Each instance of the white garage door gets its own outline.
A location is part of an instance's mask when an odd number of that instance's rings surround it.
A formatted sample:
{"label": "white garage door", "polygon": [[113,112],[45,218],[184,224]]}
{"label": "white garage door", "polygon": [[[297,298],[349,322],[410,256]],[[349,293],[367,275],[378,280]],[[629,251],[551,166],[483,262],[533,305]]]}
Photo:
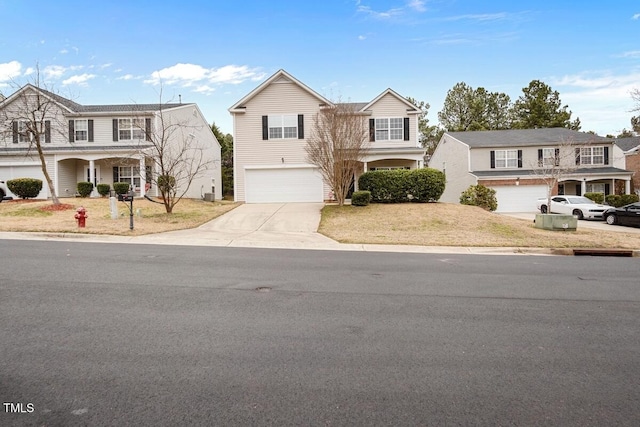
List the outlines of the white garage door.
{"label": "white garage door", "polygon": [[323,202],[323,187],[321,175],[315,167],[291,167],[287,168],[277,167],[278,168],[245,169],[245,203],[267,203],[290,202]]}
{"label": "white garage door", "polygon": [[496,212],[531,212],[536,211],[536,202],[538,198],[546,197],[547,193],[546,186],[532,185],[521,185],[519,186],[496,186],[492,187],[496,192],[496,196],[498,204]]}
{"label": "white garage door", "polygon": [[[42,180],[43,184],[42,189],[36,198],[42,199],[46,199],[49,193],[46,181],[40,165],[31,165],[27,166],[21,165],[13,165],[11,166],[0,166],[0,180],[6,181],[19,178],[33,178]],[[18,197],[9,191],[8,196]]]}

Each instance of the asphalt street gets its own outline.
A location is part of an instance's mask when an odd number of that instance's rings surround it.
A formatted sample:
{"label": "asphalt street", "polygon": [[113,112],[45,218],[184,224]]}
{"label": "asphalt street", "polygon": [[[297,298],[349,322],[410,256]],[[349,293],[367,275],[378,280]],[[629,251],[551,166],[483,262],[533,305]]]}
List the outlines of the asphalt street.
{"label": "asphalt street", "polygon": [[631,425],[640,424],[640,297],[638,258],[550,257],[326,251],[0,240],[3,269],[0,284],[0,398],[3,402],[0,425],[167,425]]}

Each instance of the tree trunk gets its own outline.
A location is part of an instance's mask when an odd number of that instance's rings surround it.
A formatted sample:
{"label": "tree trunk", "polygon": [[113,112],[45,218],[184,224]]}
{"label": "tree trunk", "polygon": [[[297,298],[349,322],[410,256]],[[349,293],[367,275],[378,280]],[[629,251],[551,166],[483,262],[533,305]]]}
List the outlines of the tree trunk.
{"label": "tree trunk", "polygon": [[48,186],[51,195],[52,203],[59,206],[60,202],[57,196],[53,182],[50,176],[46,167],[46,162],[42,148],[40,143],[37,141],[36,146],[41,164],[41,168]]}

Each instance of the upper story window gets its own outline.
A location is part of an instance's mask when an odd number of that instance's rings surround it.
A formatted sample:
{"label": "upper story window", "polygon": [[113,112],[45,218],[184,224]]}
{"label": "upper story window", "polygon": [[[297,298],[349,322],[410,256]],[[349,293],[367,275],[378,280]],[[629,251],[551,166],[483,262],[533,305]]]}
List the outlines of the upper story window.
{"label": "upper story window", "polygon": [[544,148],[538,150],[538,166],[542,167],[546,167],[559,166],[560,159],[559,152],[559,148]]}
{"label": "upper story window", "polygon": [[89,119],[78,119],[74,120],[69,120],[69,142],[93,142],[93,120]]}
{"label": "upper story window", "polygon": [[263,140],[274,139],[304,139],[304,119],[303,115],[291,115],[274,115],[262,116],[262,132]]}
{"label": "upper story window", "polygon": [[605,147],[601,146],[599,147],[585,147],[579,149],[579,165],[602,165],[606,164],[605,151]]}
{"label": "upper story window", "polygon": [[113,141],[145,140],[150,140],[151,136],[151,118],[122,118],[120,119],[113,119]]}
{"label": "upper story window", "polygon": [[399,118],[380,118],[370,119],[370,127],[369,131],[370,135],[370,141],[409,141],[409,117]]}
{"label": "upper story window", "polygon": [[518,150],[495,150],[495,168],[514,168],[518,167]]}
{"label": "upper story window", "polygon": [[[20,120],[12,122],[12,141],[14,144],[21,143],[31,143],[36,140],[36,136],[39,137],[38,141],[46,143],[51,143],[51,125],[50,120],[44,120],[43,122],[35,123]],[[35,130],[31,127],[35,126]]]}

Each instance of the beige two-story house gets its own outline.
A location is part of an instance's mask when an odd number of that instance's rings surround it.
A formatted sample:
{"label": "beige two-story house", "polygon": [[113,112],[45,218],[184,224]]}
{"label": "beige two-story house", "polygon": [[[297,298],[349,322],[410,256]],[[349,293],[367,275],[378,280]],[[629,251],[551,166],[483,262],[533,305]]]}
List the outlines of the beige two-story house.
{"label": "beige two-story house", "polygon": [[632,172],[625,169],[625,153],[615,144],[613,139],[562,128],[459,132],[448,132],[443,135],[429,162],[429,166],[443,171],[446,176],[446,186],[440,202],[459,203],[460,194],[470,186],[480,184],[495,189],[499,212],[535,212],[537,199],[546,197],[548,189],[543,170],[550,171],[557,162],[566,162],[566,173],[562,174],[556,188],[551,189],[552,194],[582,195],[587,192],[598,192],[606,194],[629,194]]}
{"label": "beige two-story house", "polygon": [[[332,101],[319,94],[283,70],[279,70],[229,109],[234,121],[234,188],[235,200],[250,203],[301,202],[320,202],[332,199],[332,190],[323,179],[316,166],[308,162],[305,148],[316,115],[322,107],[333,105]],[[370,136],[369,147],[359,170],[354,171],[354,190],[357,185],[357,179],[364,171],[400,168],[414,169],[423,167],[425,150],[419,147],[417,119],[420,112],[416,107],[391,89],[387,89],[369,102],[352,103],[355,109],[368,123]]]}
{"label": "beige two-story house", "polygon": [[[39,132],[47,169],[58,197],[74,197],[78,182],[92,182],[96,185],[101,183],[111,185],[115,182],[128,182],[139,196],[159,194],[154,182],[159,172],[151,156],[158,156],[158,150],[153,149],[151,138],[164,138],[162,145],[169,149],[181,150],[185,159],[207,163],[190,183],[176,176],[179,193],[188,198],[200,198],[205,193],[215,192],[215,198],[220,200],[222,193],[220,159],[220,145],[196,104],[190,103],[99,105],[81,105],[59,95],[28,84],[0,102],[0,180],[5,181],[16,178],[34,178],[43,180],[43,187],[37,198],[47,199],[51,195],[43,173],[39,157],[34,147],[34,132]],[[41,129],[31,130],[29,115],[36,110],[44,116],[36,121]],[[176,175],[188,175],[191,171],[176,170]],[[187,168],[192,168],[194,162],[185,162]],[[98,196],[94,186],[93,197]],[[41,107],[34,107],[33,103],[39,103]]]}

